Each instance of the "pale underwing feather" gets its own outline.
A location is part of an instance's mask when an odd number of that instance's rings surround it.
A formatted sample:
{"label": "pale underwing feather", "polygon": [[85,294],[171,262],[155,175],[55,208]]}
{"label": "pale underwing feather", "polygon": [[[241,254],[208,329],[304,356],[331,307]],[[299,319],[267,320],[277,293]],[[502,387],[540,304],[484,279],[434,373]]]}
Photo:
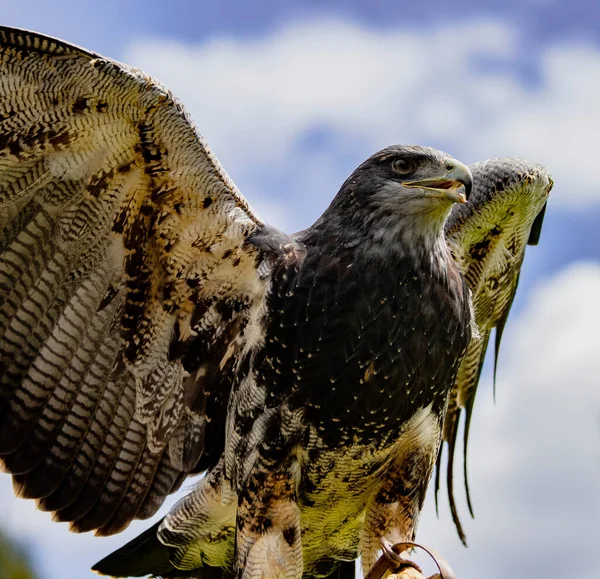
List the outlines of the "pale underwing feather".
{"label": "pale underwing feather", "polygon": [[[468,292],[440,232],[443,214],[433,231],[420,231],[410,214],[395,213],[397,184],[389,188],[389,155],[408,154],[428,159],[424,173],[450,168],[448,155],[421,147],[390,147],[360,166],[316,224],[292,238],[263,224],[248,206],[204,142],[180,103],[162,86],[139,70],[41,35],[0,27],[0,468],[12,473],[17,494],[32,498],[75,531],[120,532],[132,519],[150,517],[189,474],[209,469],[209,475],[154,530],[158,567],[144,559],[143,568],[154,574],[206,565],[235,566],[246,575],[323,576],[335,570],[336,560],[358,557],[361,540],[365,563],[373,563],[382,537],[412,539],[441,435],[449,446],[448,485],[452,515],[464,541],[453,494],[453,465],[460,415],[466,412],[464,454],[477,385],[491,330],[496,328],[496,352],[517,285],[526,242],[537,243],[551,180],[543,168],[514,159],[492,160],[473,166],[474,190],[468,204],[455,208],[445,228],[450,250],[470,288],[479,332],[470,332]],[[479,334],[462,361],[441,430],[447,392],[471,334]],[[366,196],[379,203],[355,205]],[[468,188],[468,171],[463,167],[462,183]]]}
{"label": "pale underwing feather", "polygon": [[[247,204],[198,133],[184,108],[165,88],[140,71],[67,44],[32,33],[0,27],[0,460],[3,469],[14,474],[17,493],[37,499],[40,507],[54,512],[57,520],[70,521],[75,531],[95,530],[102,535],[120,530],[136,516],[149,517],[199,460],[203,447],[205,416],[196,399],[206,386],[201,376],[183,383],[190,372],[206,362],[218,367],[226,351],[228,359],[237,356],[245,341],[239,338],[249,311],[263,301],[269,283],[257,273],[262,260],[258,249],[244,242],[263,225]],[[201,334],[203,359],[188,354],[188,347]],[[209,308],[220,315],[204,315]],[[225,379],[218,387],[231,387]]]}
{"label": "pale underwing feather", "polygon": [[[498,337],[504,328],[516,290],[526,247],[529,241],[537,243],[543,212],[553,183],[545,167],[514,158],[487,160],[470,166],[473,177],[473,191],[467,204],[455,207],[446,224],[446,235],[451,250],[472,292],[475,321],[480,335],[474,339],[461,363],[455,384],[451,393],[443,433],[443,440],[448,446],[447,486],[453,518],[461,540],[467,542],[459,519],[454,496],[453,479],[454,454],[461,413],[465,411],[466,418],[464,434],[464,475],[469,509],[472,510],[466,475],[467,449],[470,419],[490,333],[494,328]],[[436,483],[436,502],[440,479],[442,446],[437,464]],[[499,340],[497,340],[496,361],[498,352]],[[531,232],[534,222],[537,230]]]}

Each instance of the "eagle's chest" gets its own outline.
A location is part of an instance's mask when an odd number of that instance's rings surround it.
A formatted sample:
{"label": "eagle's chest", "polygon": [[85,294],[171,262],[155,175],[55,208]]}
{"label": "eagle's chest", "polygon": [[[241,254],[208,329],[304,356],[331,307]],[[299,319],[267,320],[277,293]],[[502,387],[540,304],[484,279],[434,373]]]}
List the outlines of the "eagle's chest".
{"label": "eagle's chest", "polygon": [[287,286],[285,296],[280,302],[268,362],[273,365],[273,393],[285,394],[291,407],[302,408],[306,423],[315,430],[325,446],[332,447],[377,441],[383,444],[420,408],[432,405],[433,411],[441,415],[461,356],[468,341],[468,309],[466,299],[443,279],[417,270],[410,264],[400,263],[395,266],[376,267],[369,264],[346,263],[342,261],[318,268],[310,275],[299,276]]}

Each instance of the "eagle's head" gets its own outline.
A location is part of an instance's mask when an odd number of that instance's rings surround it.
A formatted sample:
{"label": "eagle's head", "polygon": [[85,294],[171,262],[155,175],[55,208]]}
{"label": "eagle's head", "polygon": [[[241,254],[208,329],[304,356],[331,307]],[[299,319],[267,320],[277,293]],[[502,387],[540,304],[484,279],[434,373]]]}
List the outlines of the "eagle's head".
{"label": "eagle's head", "polygon": [[362,205],[374,209],[381,207],[406,216],[410,215],[440,213],[447,214],[454,203],[466,203],[472,188],[472,176],[468,167],[448,154],[429,147],[396,145],[382,150],[374,154],[357,168],[345,183],[340,193],[347,187]]}
{"label": "eagle's head", "polygon": [[446,153],[427,147],[403,145],[394,145],[386,148],[373,155],[358,167],[345,182],[318,225],[336,229],[341,232],[342,237],[367,238],[386,248],[418,246],[425,252],[443,240],[443,225],[454,203],[466,203],[472,188],[472,176],[468,167]]}

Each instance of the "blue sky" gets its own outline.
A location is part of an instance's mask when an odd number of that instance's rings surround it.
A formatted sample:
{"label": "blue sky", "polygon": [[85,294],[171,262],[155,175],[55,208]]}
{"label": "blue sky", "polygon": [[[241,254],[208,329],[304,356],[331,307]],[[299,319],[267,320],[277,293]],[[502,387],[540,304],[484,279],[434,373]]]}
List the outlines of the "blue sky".
{"label": "blue sky", "polygon": [[[470,546],[466,550],[458,543],[445,506],[438,522],[429,499],[418,537],[444,554],[460,577],[557,576],[595,577],[600,501],[600,360],[596,329],[600,323],[600,182],[598,178],[600,101],[600,5],[588,0],[472,0],[401,2],[392,0],[171,2],[55,0],[1,3],[2,23],[45,32],[145,69],[171,88],[189,108],[205,137],[245,196],[266,220],[290,232],[307,226],[319,215],[351,170],[374,151],[392,143],[417,143],[440,147],[468,163],[493,156],[521,156],[547,164],[556,181],[540,245],[528,251],[520,289],[505,335],[498,379],[498,402],[492,404],[489,371],[485,373],[471,430],[470,471],[477,519],[465,521]],[[0,527],[22,541],[34,556],[42,579],[86,579],[92,563],[148,526],[146,521],[134,524],[124,536],[106,539],[72,535],[28,503],[11,498],[10,479],[0,474]]]}

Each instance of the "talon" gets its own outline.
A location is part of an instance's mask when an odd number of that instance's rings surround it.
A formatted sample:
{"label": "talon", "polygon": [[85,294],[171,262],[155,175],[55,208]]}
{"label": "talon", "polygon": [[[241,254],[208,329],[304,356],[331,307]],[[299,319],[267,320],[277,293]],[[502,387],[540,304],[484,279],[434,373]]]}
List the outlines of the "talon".
{"label": "talon", "polygon": [[422,570],[416,563],[405,557],[403,557],[401,553],[407,549],[397,550],[396,547],[402,545],[402,543],[393,546],[389,541],[382,539],[381,542],[383,553],[388,559],[392,566],[392,573],[396,573],[407,567],[412,567],[417,570],[418,573],[422,574]]}
{"label": "talon", "polygon": [[439,570],[439,574],[432,575],[429,579],[455,579],[454,573],[445,559],[434,550],[428,547],[409,541],[397,543],[393,545],[388,540],[382,539],[381,542],[383,553],[370,570],[365,579],[382,579],[389,569],[392,568],[392,574],[396,576],[396,579],[421,579],[411,572],[411,568],[418,574],[423,577],[420,567],[413,562],[400,555],[409,548],[420,548],[426,552],[431,556]]}

